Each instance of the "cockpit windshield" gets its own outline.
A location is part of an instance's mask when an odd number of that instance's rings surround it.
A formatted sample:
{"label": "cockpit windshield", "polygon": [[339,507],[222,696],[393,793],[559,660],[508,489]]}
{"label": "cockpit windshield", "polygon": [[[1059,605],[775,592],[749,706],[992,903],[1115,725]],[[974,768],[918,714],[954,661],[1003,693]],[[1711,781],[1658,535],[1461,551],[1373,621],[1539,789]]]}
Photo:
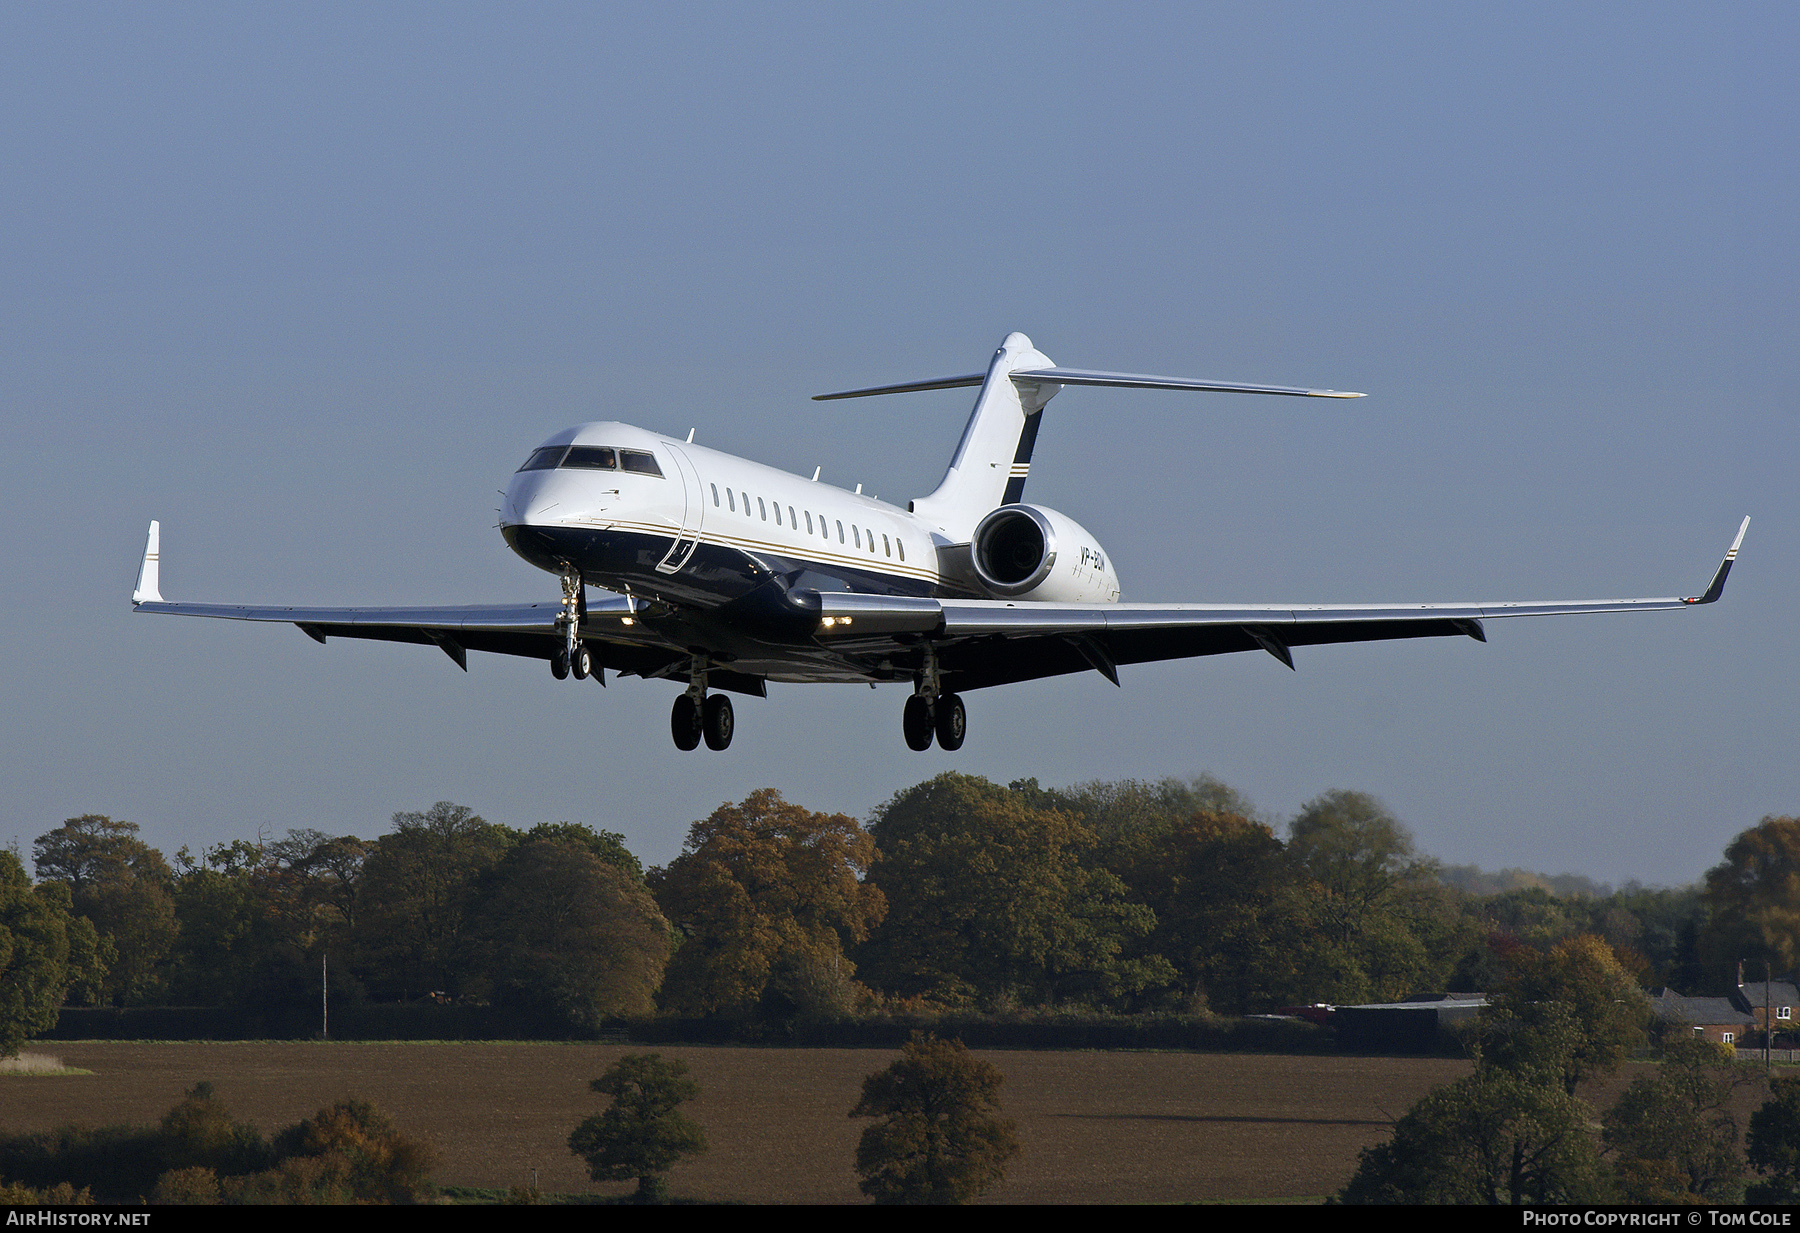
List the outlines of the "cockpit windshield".
{"label": "cockpit windshield", "polygon": [[612,447],[573,446],[560,465],[567,468],[617,470],[617,452]]}
{"label": "cockpit windshield", "polygon": [[542,447],[533,452],[519,471],[557,469],[620,470],[659,477],[663,474],[653,454],[647,451],[590,446],[558,446]]}

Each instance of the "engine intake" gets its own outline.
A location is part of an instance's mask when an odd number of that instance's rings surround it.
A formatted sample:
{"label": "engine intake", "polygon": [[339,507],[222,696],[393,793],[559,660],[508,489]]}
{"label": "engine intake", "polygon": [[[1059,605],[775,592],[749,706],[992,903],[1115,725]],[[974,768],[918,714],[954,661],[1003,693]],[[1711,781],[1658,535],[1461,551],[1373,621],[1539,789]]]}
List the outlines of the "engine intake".
{"label": "engine intake", "polygon": [[972,538],[972,563],[978,576],[990,591],[1004,596],[1017,596],[1032,590],[1046,578],[1054,567],[1056,558],[1055,530],[1051,522],[1030,505],[1003,506],[991,512],[978,526]]}
{"label": "engine intake", "polygon": [[1119,592],[1118,581],[1091,534],[1066,516],[1045,507],[1017,504],[1000,507],[987,515],[976,527],[970,542],[970,565],[983,587],[994,597],[1057,602],[1116,602]]}

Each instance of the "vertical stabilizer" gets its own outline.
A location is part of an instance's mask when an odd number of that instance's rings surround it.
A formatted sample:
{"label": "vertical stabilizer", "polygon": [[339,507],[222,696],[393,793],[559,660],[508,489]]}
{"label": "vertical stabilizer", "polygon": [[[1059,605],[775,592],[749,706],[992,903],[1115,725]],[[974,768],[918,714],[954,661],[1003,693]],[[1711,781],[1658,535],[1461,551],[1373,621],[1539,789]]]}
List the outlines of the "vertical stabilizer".
{"label": "vertical stabilizer", "polygon": [[912,501],[912,509],[954,542],[967,542],[980,519],[999,505],[1021,501],[1043,407],[1060,387],[1056,382],[1013,381],[1013,372],[1055,368],[1052,360],[1035,349],[1027,335],[1016,332],[1009,334],[993,358],[962,437],[942,482],[931,495]]}

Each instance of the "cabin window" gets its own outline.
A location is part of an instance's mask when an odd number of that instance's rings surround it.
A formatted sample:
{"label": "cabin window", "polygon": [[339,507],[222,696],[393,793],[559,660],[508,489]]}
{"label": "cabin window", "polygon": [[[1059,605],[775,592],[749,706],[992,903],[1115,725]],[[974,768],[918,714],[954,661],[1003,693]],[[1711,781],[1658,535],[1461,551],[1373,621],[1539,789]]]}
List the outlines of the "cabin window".
{"label": "cabin window", "polygon": [[810,536],[814,531],[813,519],[811,512],[805,512],[806,527],[806,531]]}
{"label": "cabin window", "polygon": [[867,551],[872,555],[875,550],[875,534],[872,530],[867,538]]}
{"label": "cabin window", "polygon": [[778,526],[782,525],[781,507],[778,502],[774,505],[775,521]]}
{"label": "cabin window", "polygon": [[620,462],[624,471],[661,477],[663,474],[654,456],[650,452],[633,450],[619,450]]}
{"label": "cabin window", "polygon": [[715,508],[721,505],[718,487],[715,483],[710,485]]}
{"label": "cabin window", "polygon": [[861,544],[860,529],[852,523],[852,535],[855,547],[860,548]]}
{"label": "cabin window", "polygon": [[569,448],[568,453],[560,465],[564,468],[575,469],[615,470],[618,466],[617,453],[612,447],[574,446]]}
{"label": "cabin window", "polygon": [[790,526],[797,530],[799,526],[799,521],[795,515],[794,508],[790,505],[788,508],[789,522]]}
{"label": "cabin window", "polygon": [[728,509],[732,512],[736,512],[736,505],[733,490],[728,487],[726,490],[726,494],[728,505]]}
{"label": "cabin window", "polygon": [[891,558],[893,554],[891,548],[889,538],[885,533],[882,537],[883,543],[884,555]]}
{"label": "cabin window", "polygon": [[895,543],[899,554],[899,559],[903,562],[905,561],[903,541],[901,541],[896,537]]}
{"label": "cabin window", "polygon": [[768,517],[767,508],[763,498],[758,497],[757,504],[762,520],[767,521]]}
{"label": "cabin window", "polygon": [[533,451],[526,461],[518,470],[522,471],[530,470],[553,469],[558,466],[568,446],[558,446],[544,447]]}
{"label": "cabin window", "polygon": [[836,525],[838,537],[840,544],[845,543],[845,534],[843,524],[839,520]]}

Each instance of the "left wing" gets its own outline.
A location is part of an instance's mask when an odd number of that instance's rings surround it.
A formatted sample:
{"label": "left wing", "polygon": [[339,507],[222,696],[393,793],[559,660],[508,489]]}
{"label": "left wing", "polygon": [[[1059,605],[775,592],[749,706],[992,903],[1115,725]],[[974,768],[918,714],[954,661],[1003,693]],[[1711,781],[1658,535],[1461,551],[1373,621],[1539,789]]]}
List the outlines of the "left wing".
{"label": "left wing", "polygon": [[1746,517],[1706,591],[1698,596],[1555,602],[1514,601],[1388,605],[1056,604],[1000,601],[915,599],[851,594],[821,594],[819,640],[847,651],[872,638],[891,647],[894,636],[925,636],[933,643],[948,688],[969,689],[1092,669],[1118,684],[1117,665],[1263,649],[1292,668],[1291,646],[1462,635],[1486,641],[1483,620],[1509,617],[1681,609],[1718,600],[1750,522]]}

